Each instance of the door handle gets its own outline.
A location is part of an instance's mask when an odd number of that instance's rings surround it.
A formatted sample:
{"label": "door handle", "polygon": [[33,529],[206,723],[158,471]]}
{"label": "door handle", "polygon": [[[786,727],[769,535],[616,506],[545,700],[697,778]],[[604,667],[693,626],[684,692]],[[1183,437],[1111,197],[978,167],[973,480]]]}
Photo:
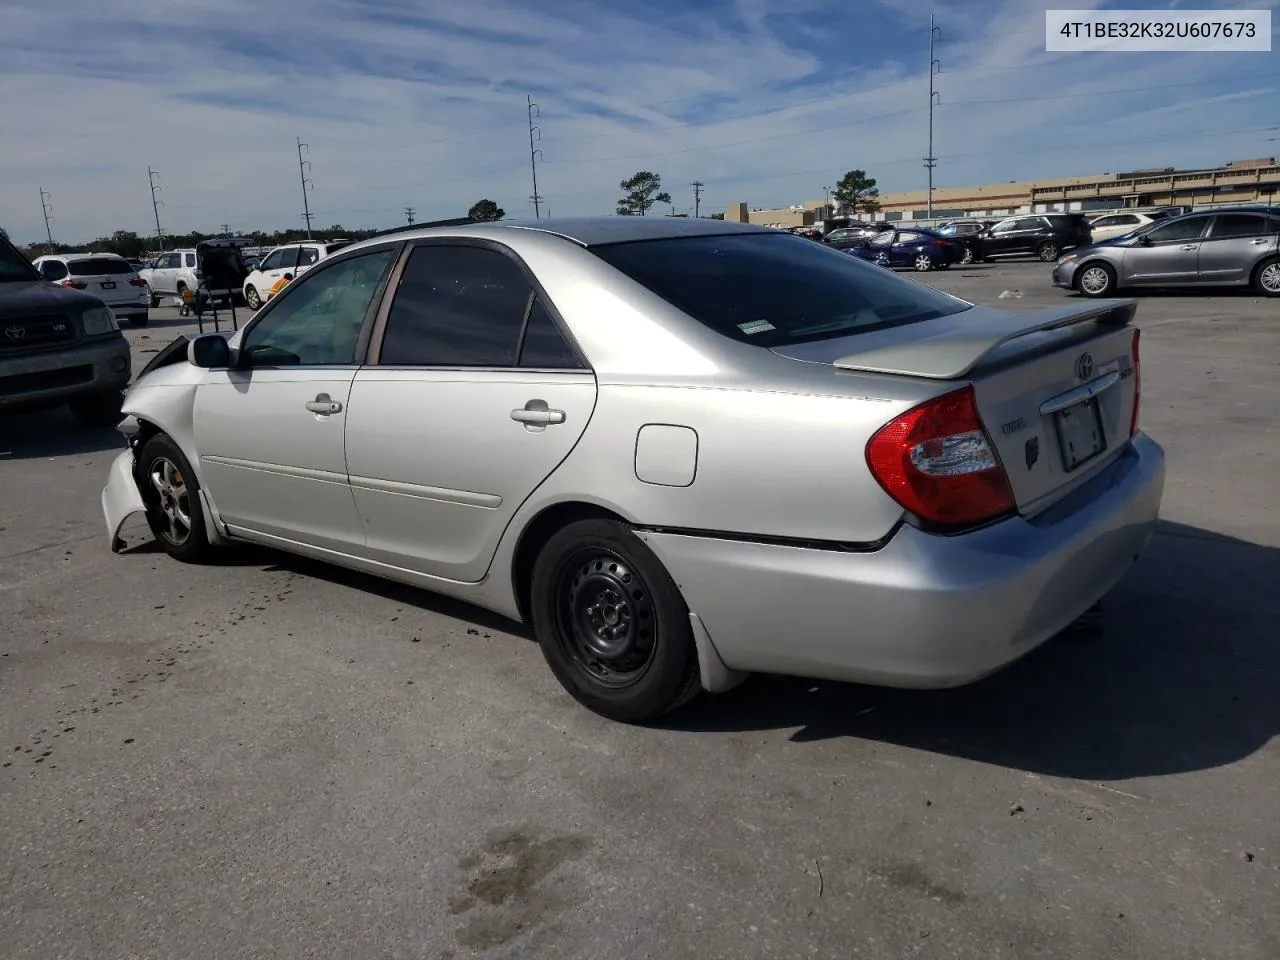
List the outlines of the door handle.
{"label": "door handle", "polygon": [[1271,242],[1271,240],[1267,238],[1255,238],[1250,241],[1252,245],[1260,245],[1267,244]]}
{"label": "door handle", "polygon": [[1197,249],[1198,244],[1188,244],[1180,247],[1179,249],[1183,251],[1191,251]]}
{"label": "door handle", "polygon": [[510,415],[513,420],[529,425],[537,425],[560,424],[565,422],[567,416],[563,410],[527,408],[512,410]]}
{"label": "door handle", "polygon": [[333,401],[327,393],[322,393],[317,395],[313,401],[309,401],[305,403],[305,408],[310,412],[321,415],[327,415],[341,412],[343,406],[341,402]]}

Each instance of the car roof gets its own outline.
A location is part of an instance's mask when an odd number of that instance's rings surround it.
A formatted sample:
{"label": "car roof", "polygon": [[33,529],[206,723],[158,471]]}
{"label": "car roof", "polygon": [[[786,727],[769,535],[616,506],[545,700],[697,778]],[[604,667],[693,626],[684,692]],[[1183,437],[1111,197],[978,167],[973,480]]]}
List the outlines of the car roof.
{"label": "car roof", "polygon": [[45,255],[37,259],[58,259],[67,261],[71,261],[89,259],[112,258],[124,260],[125,258],[118,254],[111,252],[94,253],[88,252],[76,252],[74,253],[60,253]]}
{"label": "car roof", "polygon": [[443,227],[407,228],[380,235],[372,240],[393,236],[407,240],[437,236],[501,237],[516,232],[539,232],[562,237],[585,247],[649,240],[674,239],[688,237],[778,233],[776,229],[763,226],[698,218],[616,216],[588,218],[567,218],[551,220],[508,220]]}

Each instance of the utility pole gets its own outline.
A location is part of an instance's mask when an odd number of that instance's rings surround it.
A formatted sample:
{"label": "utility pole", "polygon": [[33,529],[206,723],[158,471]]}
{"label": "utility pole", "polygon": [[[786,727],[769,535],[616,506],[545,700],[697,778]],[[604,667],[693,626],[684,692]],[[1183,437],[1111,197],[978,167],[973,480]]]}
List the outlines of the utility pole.
{"label": "utility pole", "polygon": [[157,193],[162,191],[157,179],[159,173],[148,166],[149,181],[154,212],[158,243],[161,252],[164,253],[164,238],[160,224],[160,220],[158,212],[159,206],[164,204],[157,197]]}
{"label": "utility pole", "polygon": [[941,28],[935,25],[935,17],[931,13],[930,22],[929,59],[929,95],[928,118],[928,146],[927,155],[924,159],[924,165],[927,170],[928,181],[927,194],[927,217],[932,220],[933,212],[933,171],[936,166],[933,141],[933,115],[935,103],[940,101],[940,94],[934,89],[934,78],[940,70],[940,61],[934,57],[935,42],[941,33]]}
{"label": "utility pole", "polygon": [[51,215],[52,211],[51,200],[51,195],[41,187],[39,189],[50,254],[54,252],[54,245],[51,234]]}
{"label": "utility pole", "polygon": [[311,168],[311,162],[303,159],[303,152],[304,148],[309,152],[309,145],[301,141],[298,136],[297,145],[300,174],[304,203],[304,211],[302,215],[306,226],[306,233],[308,241],[312,239],[311,227],[312,215],[310,211],[307,195],[309,186],[314,190],[314,184],[307,175],[307,171]]}
{"label": "utility pole", "polygon": [[834,215],[831,207],[831,188],[828,184],[820,188],[824,191],[824,219],[829,219]]}
{"label": "utility pole", "polygon": [[229,224],[223,223],[225,224],[221,224],[221,235],[225,237],[229,237],[231,232]]}
{"label": "utility pole", "polygon": [[533,193],[530,198],[535,210],[535,219],[540,219],[540,207],[543,199],[538,192],[536,171],[537,167],[537,161],[542,155],[542,151],[535,147],[535,132],[537,141],[541,140],[541,128],[533,123],[534,119],[540,116],[540,111],[537,104],[532,101],[531,95],[527,95],[527,104],[529,131],[530,153]]}
{"label": "utility pole", "polygon": [[706,185],[699,180],[691,183],[694,190],[695,212],[695,218],[700,217],[700,205],[702,188]]}
{"label": "utility pole", "polygon": [[404,213],[407,219],[408,225],[413,225],[415,221],[415,208],[411,206],[406,206],[404,209]]}

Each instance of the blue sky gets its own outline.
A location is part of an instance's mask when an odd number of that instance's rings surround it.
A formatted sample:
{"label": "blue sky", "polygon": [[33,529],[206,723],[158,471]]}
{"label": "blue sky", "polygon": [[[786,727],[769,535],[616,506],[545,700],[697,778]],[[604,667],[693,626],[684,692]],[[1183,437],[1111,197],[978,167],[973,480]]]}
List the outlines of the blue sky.
{"label": "blue sky", "polygon": [[[658,171],[682,212],[692,208],[691,180],[705,181],[704,213],[740,200],[761,208],[810,200],[850,168],[865,168],[886,191],[924,187],[925,179],[928,17],[933,12],[942,30],[935,125],[936,184],[959,185],[1168,165],[1191,166],[1276,154],[1280,57],[1275,53],[1045,53],[1045,7],[1175,7],[1178,0],[1120,4],[1089,0],[624,0],[58,0],[56,18],[33,0],[0,5],[0,223],[19,241],[42,238],[40,187],[52,194],[55,240],[76,243],[115,229],[154,231],[146,167],[159,170],[165,230],[272,229],[301,224],[296,135],[310,145],[311,206],[319,225],[393,226],[412,205],[419,220],[462,215],[480,197],[492,198],[514,216],[531,212],[526,93],[540,104],[539,189],[552,216],[613,213],[620,181],[640,168]],[[1275,9],[1280,0],[1187,1],[1180,6]]]}

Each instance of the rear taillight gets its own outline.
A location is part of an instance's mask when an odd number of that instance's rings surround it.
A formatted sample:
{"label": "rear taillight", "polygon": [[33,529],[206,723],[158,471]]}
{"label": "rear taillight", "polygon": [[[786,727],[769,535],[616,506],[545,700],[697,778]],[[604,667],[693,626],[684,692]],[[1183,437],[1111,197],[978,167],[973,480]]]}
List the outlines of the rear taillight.
{"label": "rear taillight", "polygon": [[880,429],[867,444],[866,458],[873,476],[892,498],[913,514],[931,523],[946,526],[966,526],[986,521],[1013,511],[1015,504],[1009,480],[978,414],[972,386],[935,398],[900,415]]}
{"label": "rear taillight", "polygon": [[1133,404],[1130,431],[1130,437],[1134,436],[1137,432],[1139,421],[1141,391],[1140,354],[1139,346],[1140,340],[1140,329],[1134,329],[1131,350],[1132,375],[1134,380]]}
{"label": "rear taillight", "polygon": [[87,283],[73,280],[71,279],[65,279],[59,282],[61,286],[82,290],[87,288]]}
{"label": "rear taillight", "polygon": [[136,287],[146,287],[146,282],[140,278],[134,277],[128,281],[129,285]]}

